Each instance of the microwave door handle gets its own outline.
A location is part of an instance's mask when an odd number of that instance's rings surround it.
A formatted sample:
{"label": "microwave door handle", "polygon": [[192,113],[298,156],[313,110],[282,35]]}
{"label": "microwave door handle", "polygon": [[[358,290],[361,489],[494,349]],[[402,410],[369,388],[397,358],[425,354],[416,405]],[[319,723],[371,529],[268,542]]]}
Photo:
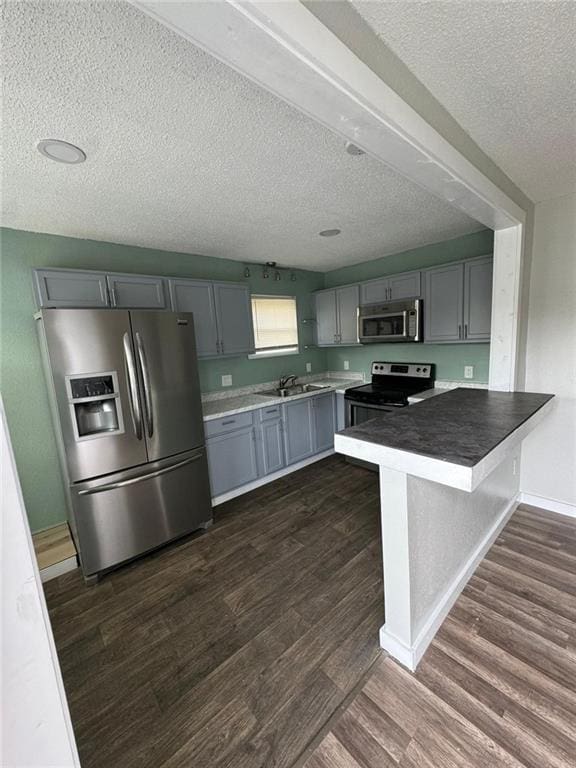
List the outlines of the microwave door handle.
{"label": "microwave door handle", "polygon": [[142,378],[144,393],[145,408],[144,408],[146,420],[147,431],[148,437],[152,438],[154,431],[154,427],[150,381],[147,359],[143,342],[138,331],[135,335],[139,362]]}
{"label": "microwave door handle", "polygon": [[128,386],[130,410],[135,433],[138,440],[142,440],[142,422],[136,377],[136,372],[129,334],[125,333],[123,337],[123,348],[124,354],[126,375]]}
{"label": "microwave door handle", "polygon": [[402,312],[403,318],[403,330],[402,337],[404,338],[408,338],[409,336],[409,328],[408,311],[406,310]]}

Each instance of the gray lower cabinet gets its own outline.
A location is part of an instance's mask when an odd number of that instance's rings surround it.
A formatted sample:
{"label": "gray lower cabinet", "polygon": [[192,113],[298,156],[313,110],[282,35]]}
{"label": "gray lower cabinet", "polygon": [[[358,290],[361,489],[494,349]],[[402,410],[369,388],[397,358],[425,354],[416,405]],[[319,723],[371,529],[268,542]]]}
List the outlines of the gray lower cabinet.
{"label": "gray lower cabinet", "polygon": [[190,312],[194,313],[194,324],[198,357],[212,357],[219,354],[219,342],[213,286],[210,282],[189,280],[170,279],[169,284],[171,306],[174,311]]}
{"label": "gray lower cabinet", "polygon": [[286,464],[290,465],[307,458],[314,454],[314,425],[312,409],[312,397],[306,397],[283,405],[284,427],[284,439],[286,459]]}
{"label": "gray lower cabinet", "polygon": [[424,341],[430,343],[445,343],[490,342],[490,327],[492,296],[492,280],[493,260],[492,255],[476,259],[429,269],[425,273],[425,336]]}
{"label": "gray lower cabinet", "polygon": [[137,309],[135,308],[145,309],[164,310],[168,307],[164,281],[161,277],[126,274],[108,274],[107,279],[112,306],[116,308]]}
{"label": "gray lower cabinet", "polygon": [[313,424],[314,453],[319,453],[334,447],[335,417],[335,406],[334,393],[330,392],[312,398]]}
{"label": "gray lower cabinet", "polygon": [[256,433],[254,427],[248,427],[206,439],[206,443],[212,498],[256,480],[259,474],[256,446]]}
{"label": "gray lower cabinet", "polygon": [[264,476],[280,470],[285,466],[285,460],[283,436],[283,423],[280,418],[275,420],[265,421],[258,425],[257,430],[257,438],[259,453],[260,475]]}
{"label": "gray lower cabinet", "polygon": [[90,271],[58,269],[40,269],[34,271],[34,285],[38,307],[61,308],[105,308],[109,306],[108,288],[105,274]]}

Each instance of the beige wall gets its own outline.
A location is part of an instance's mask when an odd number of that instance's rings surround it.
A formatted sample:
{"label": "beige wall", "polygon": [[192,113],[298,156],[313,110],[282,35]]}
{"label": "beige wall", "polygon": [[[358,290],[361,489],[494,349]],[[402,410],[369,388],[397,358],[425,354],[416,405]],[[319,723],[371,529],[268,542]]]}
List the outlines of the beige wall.
{"label": "beige wall", "polygon": [[576,194],[539,203],[535,209],[535,214],[528,312],[526,364],[526,390],[555,393],[556,399],[554,412],[525,440],[522,456],[521,489],[524,493],[575,506],[576,513]]}

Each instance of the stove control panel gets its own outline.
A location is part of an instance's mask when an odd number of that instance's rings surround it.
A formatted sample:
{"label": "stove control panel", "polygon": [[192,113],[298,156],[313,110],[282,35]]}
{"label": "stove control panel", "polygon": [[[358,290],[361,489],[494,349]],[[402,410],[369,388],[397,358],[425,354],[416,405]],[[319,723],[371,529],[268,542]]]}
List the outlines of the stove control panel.
{"label": "stove control panel", "polygon": [[371,369],[372,376],[385,376],[389,375],[410,377],[427,378],[432,377],[432,364],[426,363],[412,363],[406,364],[402,363],[380,362],[373,362]]}

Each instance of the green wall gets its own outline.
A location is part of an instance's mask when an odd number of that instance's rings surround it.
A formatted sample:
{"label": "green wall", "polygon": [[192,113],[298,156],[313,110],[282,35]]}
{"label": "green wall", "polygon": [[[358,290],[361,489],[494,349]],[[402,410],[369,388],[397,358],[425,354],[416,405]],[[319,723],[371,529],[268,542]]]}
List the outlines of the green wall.
{"label": "green wall", "polygon": [[[35,267],[61,267],[157,274],[249,282],[254,293],[283,293],[297,296],[300,318],[309,317],[312,311],[311,292],[324,286],[322,273],[295,271],[297,279],[294,283],[286,278],[279,282],[256,275],[247,280],[243,276],[244,264],[230,260],[153,250],[110,243],[4,229],[0,232],[2,290],[1,295],[1,376],[0,383],[25,500],[32,530],[38,530],[58,523],[65,519],[65,500],[33,316],[35,307],[30,270]],[[201,385],[204,391],[220,388],[220,374],[233,374],[233,387],[273,380],[281,373],[305,374],[305,362],[311,362],[313,372],[326,370],[325,351],[309,348],[301,354],[280,359],[250,360],[245,357],[200,362]],[[301,340],[306,342],[304,327]]]}
{"label": "green wall", "polygon": [[[487,383],[488,376],[490,344],[444,344],[440,345],[400,344],[394,343],[334,349],[327,350],[327,369],[335,371],[344,370],[344,361],[348,361],[350,370],[369,373],[372,360],[434,363],[436,367],[436,378],[446,380],[464,380],[464,366],[474,365],[474,376],[471,382]],[[372,261],[335,270],[325,275],[325,287],[332,287],[417,269],[421,269],[449,262],[493,253],[493,230],[483,230],[459,238],[403,252]]]}
{"label": "green wall", "polygon": [[[33,317],[35,309],[30,272],[33,267],[60,267],[154,274],[248,282],[254,293],[283,293],[297,296],[300,320],[313,315],[312,292],[320,289],[492,252],[492,231],[486,231],[327,273],[296,271],[297,281],[263,279],[255,268],[250,279],[244,279],[244,265],[236,261],[6,229],[0,229],[2,291],[1,296],[1,387],[32,531],[60,523],[65,517],[65,501]],[[368,372],[372,359],[435,362],[438,377],[444,379],[462,379],[464,365],[475,365],[475,381],[487,381],[489,345],[388,345],[328,350],[308,348],[298,355],[276,359],[250,360],[246,357],[199,361],[202,391],[220,390],[222,374],[232,374],[234,387],[273,380],[285,373],[304,374],[307,361],[312,364],[312,371],[343,370],[344,359],[349,361],[351,370]],[[311,341],[310,326],[300,326],[300,340],[303,345]]]}

